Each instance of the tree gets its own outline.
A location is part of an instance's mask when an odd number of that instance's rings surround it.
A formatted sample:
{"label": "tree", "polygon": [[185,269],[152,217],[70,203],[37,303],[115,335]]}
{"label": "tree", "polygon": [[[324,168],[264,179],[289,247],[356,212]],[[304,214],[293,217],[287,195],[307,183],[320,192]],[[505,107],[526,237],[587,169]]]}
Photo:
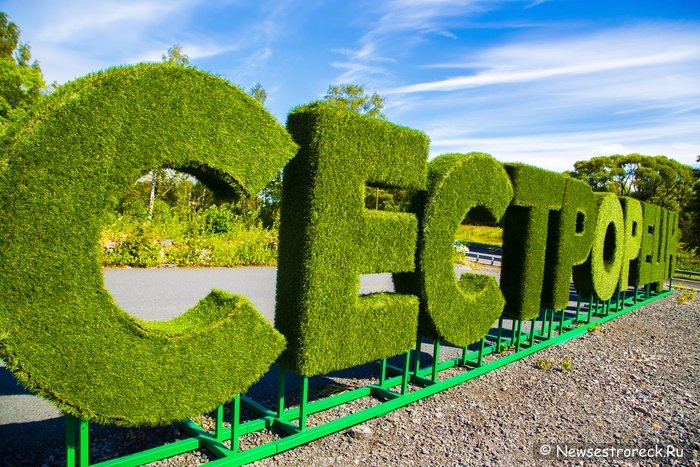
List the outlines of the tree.
{"label": "tree", "polygon": [[589,160],[575,162],[575,171],[565,172],[569,176],[585,181],[596,191],[606,191],[613,192],[621,196],[629,196],[644,201],[650,202],[674,210],[683,209],[688,203],[692,195],[694,179],[692,167],[680,163],[665,156],[647,156],[636,154],[593,157]]}
{"label": "tree", "polygon": [[20,29],[14,22],[10,21],[6,13],[0,11],[0,133],[4,132],[8,124],[19,119],[35,104],[39,101],[46,86],[38,61],[31,61],[31,50],[28,44],[20,42]]}
{"label": "tree", "polygon": [[[688,248],[694,250],[696,255],[700,254],[700,167],[693,169],[695,180],[693,188],[693,197],[687,209],[689,214],[690,221],[688,231],[684,238]],[[696,158],[696,162],[700,162],[700,155]]]}
{"label": "tree", "polygon": [[327,93],[325,97],[326,101],[340,107],[344,107],[371,117],[384,119],[386,118],[382,111],[384,105],[385,99],[375,92],[370,95],[365,92],[363,85],[346,83],[337,85],[330,85]]}
{"label": "tree", "polygon": [[624,155],[602,156],[576,162],[574,171],[564,172],[569,176],[585,181],[596,191],[609,191],[621,196],[628,196],[674,210],[679,212],[679,228],[684,239],[691,237],[694,229],[692,215],[690,210],[693,197],[694,186],[697,187],[696,178],[697,172],[691,167],[664,156],[650,156],[635,154]]}
{"label": "tree", "polygon": [[[185,65],[189,64],[189,56],[183,53],[181,44],[175,44],[167,50],[167,54],[162,54],[161,58],[163,63],[172,63],[181,65]],[[151,185],[149,197],[148,210],[149,219],[152,219],[157,194],[158,190],[159,178],[161,178],[161,170],[157,168],[151,170],[150,177],[151,181]]]}
{"label": "tree", "polygon": [[267,97],[267,93],[260,83],[258,82],[250,89],[249,94],[254,98],[264,105]]}
{"label": "tree", "polygon": [[[337,85],[329,85],[328,91],[324,98],[327,102],[339,107],[347,108],[354,111],[374,118],[385,119],[386,117],[382,112],[384,105],[385,99],[375,92],[370,95],[364,91],[364,85],[345,83]],[[399,210],[399,203],[395,202],[395,197],[402,199],[405,194],[403,190],[383,190],[378,187],[368,187],[365,188],[365,205],[367,209],[388,210]]]}
{"label": "tree", "polygon": [[182,52],[182,46],[179,44],[175,44],[167,50],[167,55],[163,54],[161,57],[163,62],[168,63],[174,63],[182,65],[186,65],[189,64],[189,56]]}

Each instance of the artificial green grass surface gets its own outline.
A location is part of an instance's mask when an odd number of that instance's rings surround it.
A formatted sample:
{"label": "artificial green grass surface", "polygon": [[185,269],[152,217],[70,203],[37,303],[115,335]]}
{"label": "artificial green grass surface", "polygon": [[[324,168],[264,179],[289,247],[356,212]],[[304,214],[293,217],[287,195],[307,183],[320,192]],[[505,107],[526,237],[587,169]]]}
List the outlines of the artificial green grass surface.
{"label": "artificial green grass surface", "polygon": [[322,103],[313,103],[293,110],[288,117],[287,127],[300,147],[298,154],[285,168],[281,218],[275,318],[275,326],[287,337],[287,347],[280,360],[284,366],[300,374],[310,376],[347,368],[407,351],[415,344],[419,304],[416,296],[384,293],[359,297],[360,274],[413,271],[418,223],[415,215],[406,213],[369,211],[364,208],[364,185],[417,189],[425,187],[428,138],[420,132]]}
{"label": "artificial green grass surface", "polygon": [[505,164],[505,168],[510,177],[514,192],[514,197],[504,216],[503,249],[503,257],[501,275],[501,288],[506,300],[504,315],[513,318],[526,320],[539,316],[545,269],[545,260],[550,212],[560,210],[562,206],[565,182],[565,177],[560,174],[524,164]]}
{"label": "artificial green grass surface", "polygon": [[565,309],[569,300],[571,279],[573,267],[584,263],[588,257],[591,247],[596,224],[597,206],[596,200],[589,185],[583,182],[567,177],[565,181],[562,208],[558,211],[551,211],[549,217],[549,230],[547,240],[547,249],[544,278],[545,286],[542,292],[541,307],[555,309]]}
{"label": "artificial green grass surface", "polygon": [[99,237],[104,214],[112,210],[122,192],[152,168],[170,167],[197,175],[213,188],[225,189],[235,180],[252,195],[264,187],[294,154],[297,148],[287,133],[263,107],[243,91],[212,75],[178,65],[158,64],[116,68],[76,80],[53,93],[21,123],[9,130],[2,144],[2,158],[7,164],[0,191],[0,355],[24,386],[56,403],[62,411],[90,421],[135,426],[167,423],[203,413],[243,392],[262,376],[284,347],[284,338],[257,313],[247,299],[215,291],[187,313],[169,323],[147,323],[135,319],[118,308],[104,287],[99,258]]}
{"label": "artificial green grass surface", "polygon": [[640,287],[651,283],[653,278],[653,265],[657,260],[660,238],[661,207],[642,201],[643,221],[641,228],[641,244],[638,257],[631,263],[629,279],[629,283],[634,286]]}
{"label": "artificial green grass surface", "polygon": [[618,285],[618,291],[623,291],[627,289],[629,285],[630,268],[631,262],[639,257],[642,235],[643,216],[642,205],[638,200],[628,197],[620,197],[619,199],[623,211],[624,221],[624,247],[623,260]]}
{"label": "artificial green grass surface", "polygon": [[588,260],[581,265],[574,268],[573,275],[575,287],[579,295],[583,297],[589,297],[594,296],[601,300],[608,300],[617,289],[624,256],[624,240],[625,228],[622,208],[618,197],[612,193],[595,193],[598,203],[598,210],[596,226],[590,255]]}
{"label": "artificial green grass surface", "polygon": [[466,346],[480,339],[500,315],[505,301],[494,277],[464,273],[458,281],[454,275],[453,244],[455,233],[468,212],[475,207],[484,207],[499,221],[512,199],[512,189],[509,178],[502,165],[489,155],[478,153],[466,154],[449,154],[440,156],[429,162],[428,192],[420,192],[414,197],[412,211],[416,212],[420,220],[420,229],[415,272],[395,274],[394,281],[397,292],[419,295],[421,302],[419,325],[421,334],[434,338],[439,338],[459,346]]}

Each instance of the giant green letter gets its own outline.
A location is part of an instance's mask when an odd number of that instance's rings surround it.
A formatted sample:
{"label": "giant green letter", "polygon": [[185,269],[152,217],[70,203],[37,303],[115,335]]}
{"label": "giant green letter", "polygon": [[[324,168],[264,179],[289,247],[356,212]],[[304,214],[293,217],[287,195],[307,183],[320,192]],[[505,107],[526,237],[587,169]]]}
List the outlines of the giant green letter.
{"label": "giant green letter", "polygon": [[415,343],[418,314],[418,300],[416,296],[382,293],[359,297],[360,274],[413,271],[418,222],[416,215],[364,210],[364,188],[366,182],[387,186],[421,189],[425,187],[428,140],[422,133],[322,103],[315,103],[294,110],[288,118],[288,129],[300,146],[299,154],[285,167],[281,220],[275,325],[286,336],[288,345],[280,361],[287,367],[308,376],[346,368],[407,351]]}
{"label": "giant green letter", "polygon": [[183,315],[169,322],[143,322],[120,310],[104,287],[98,244],[103,219],[123,191],[152,168],[165,166],[186,171],[224,187],[235,179],[250,195],[259,192],[294,154],[296,146],[285,131],[264,108],[239,89],[217,77],[182,66],[159,64],[116,68],[71,82],[44,100],[29,118],[9,132],[2,147],[9,164],[0,183],[0,355],[24,385],[57,404],[63,412],[94,421],[134,426],[166,423],[203,413],[241,393],[260,378],[284,348],[284,338],[242,297],[215,290]]}
{"label": "giant green letter", "polygon": [[545,286],[542,293],[542,306],[547,308],[562,309],[566,307],[569,300],[571,279],[573,267],[584,263],[587,259],[591,248],[596,225],[597,205],[593,192],[588,184],[571,178],[565,178],[563,205],[560,211],[551,211],[549,221],[549,229],[546,260],[545,265]]}
{"label": "giant green letter", "polygon": [[458,282],[455,277],[453,259],[453,244],[455,232],[468,212],[475,207],[484,207],[499,221],[512,199],[512,188],[507,174],[501,164],[487,154],[473,153],[469,154],[449,154],[440,156],[429,163],[429,177],[427,201],[423,201],[426,194],[422,192],[416,197],[415,208],[421,221],[419,247],[416,257],[416,272],[395,275],[394,280],[397,291],[416,294],[421,298],[420,330],[423,335],[440,338],[459,346],[466,346],[480,339],[500,315],[505,302],[496,280],[488,275],[463,274]]}
{"label": "giant green letter", "polygon": [[593,294],[601,300],[608,300],[617,289],[624,256],[625,228],[622,209],[618,197],[612,193],[595,193],[598,200],[598,212],[595,233],[589,258],[584,264],[574,267],[573,273],[574,283],[579,295],[587,298]]}
{"label": "giant green letter", "polygon": [[545,260],[550,213],[561,209],[564,191],[565,178],[560,174],[522,164],[504,164],[513,185],[514,197],[504,216],[503,253],[501,288],[506,300],[504,315],[514,318],[526,320],[538,316],[539,312],[545,272]]}
{"label": "giant green letter", "polygon": [[620,202],[623,210],[624,218],[624,226],[625,232],[623,261],[618,286],[618,291],[623,291],[627,289],[629,284],[630,267],[630,263],[639,256],[642,236],[643,213],[641,203],[635,199],[627,197],[621,197]]}

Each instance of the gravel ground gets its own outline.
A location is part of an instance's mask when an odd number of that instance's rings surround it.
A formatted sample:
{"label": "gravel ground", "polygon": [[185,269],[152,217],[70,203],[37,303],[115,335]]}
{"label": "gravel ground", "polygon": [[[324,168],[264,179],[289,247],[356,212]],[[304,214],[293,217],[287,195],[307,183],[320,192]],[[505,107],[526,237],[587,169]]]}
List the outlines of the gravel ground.
{"label": "gravel ground", "polygon": [[[677,291],[674,296],[660,300],[603,325],[598,332],[591,332],[560,345],[549,348],[468,382],[366,423],[254,464],[259,466],[282,465],[468,465],[558,465],[566,463],[537,457],[540,446],[595,444],[603,448],[611,446],[653,448],[658,445],[665,454],[667,445],[684,452],[684,459],[587,459],[585,465],[700,465],[700,296],[696,294],[694,300],[678,303],[682,292]],[[103,429],[95,427],[91,440],[93,461],[108,458],[144,447],[146,441],[171,441],[182,436],[176,427],[149,430]],[[61,465],[64,461],[61,447],[5,453],[4,465]],[[153,464],[160,466],[188,466],[206,463],[210,456],[205,452],[194,452]],[[242,448],[276,437],[273,432],[246,436],[242,440]],[[366,380],[348,377],[335,379],[338,383],[351,386],[364,384]],[[367,399],[337,410],[347,411],[373,405],[373,400]],[[310,425],[337,414],[311,416]],[[206,425],[211,421],[205,416],[201,421]],[[568,461],[579,466],[582,461]]]}

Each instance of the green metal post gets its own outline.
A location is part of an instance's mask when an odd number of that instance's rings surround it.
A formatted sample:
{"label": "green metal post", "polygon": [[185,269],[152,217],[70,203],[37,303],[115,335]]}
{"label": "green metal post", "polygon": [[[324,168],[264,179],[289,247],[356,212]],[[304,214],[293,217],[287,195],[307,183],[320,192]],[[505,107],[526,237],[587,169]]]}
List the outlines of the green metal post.
{"label": "green metal post", "polygon": [[638,299],[638,286],[635,285],[633,289],[634,291],[634,297],[633,302],[636,306]]}
{"label": "green metal post", "polygon": [[579,322],[581,302],[580,297],[577,297],[577,303],[575,319],[575,323],[577,323]]}
{"label": "green metal post", "polygon": [[234,453],[238,452],[239,448],[239,436],[240,412],[241,402],[240,395],[238,395],[232,400],[231,421],[231,451]]}
{"label": "green metal post", "polygon": [[503,319],[502,315],[499,319],[498,324],[498,331],[497,335],[496,348],[499,353],[500,351],[502,339],[503,323]]}
{"label": "green metal post", "polygon": [[418,336],[416,343],[415,351],[414,372],[415,376],[418,376],[420,370],[421,360],[421,352],[422,340],[420,336]]}
{"label": "green metal post", "polygon": [[285,407],[285,392],[286,370],[282,366],[278,365],[277,391],[277,416],[279,419],[283,419]]}
{"label": "green metal post", "polygon": [[383,388],[386,381],[387,363],[387,359],[385,358],[381,360],[381,365],[379,381],[379,386]]}
{"label": "green metal post", "polygon": [[586,321],[586,324],[589,324],[591,321],[593,310],[593,295],[591,295],[589,299],[589,308]]}
{"label": "green metal post", "polygon": [[89,422],[86,420],[80,419],[79,424],[80,449],[79,454],[79,467],[87,467],[89,464]]}
{"label": "green metal post", "polygon": [[554,309],[548,309],[546,313],[546,317],[548,325],[547,328],[547,339],[550,339],[552,335],[552,330],[554,318]]}
{"label": "green metal post", "polygon": [[76,463],[75,461],[76,451],[76,418],[70,415],[66,414],[65,417],[65,422],[66,464],[67,467],[75,467]]}
{"label": "green metal post", "polygon": [[432,376],[432,380],[434,383],[437,382],[438,374],[438,367],[440,356],[440,339],[436,338],[434,341],[433,359]]}
{"label": "green metal post", "polygon": [[559,330],[558,334],[561,335],[563,332],[564,327],[565,309],[560,309],[562,310],[559,310],[560,315],[559,316]]}
{"label": "green metal post", "polygon": [[482,366],[485,343],[486,339],[484,335],[481,340],[480,347],[478,355],[477,367],[478,367]]}
{"label": "green metal post", "polygon": [[306,428],[307,408],[308,392],[308,376],[304,375],[301,377],[302,381],[299,410],[300,411],[299,422],[299,427],[300,431],[304,431]]}
{"label": "green metal post", "polygon": [[[536,318],[531,319],[530,339],[530,346],[535,345],[535,338],[536,322]],[[482,347],[483,349],[483,345],[482,343]]]}
{"label": "green metal post", "polygon": [[516,353],[520,351],[521,341],[521,323],[522,323],[520,319],[513,319],[513,331],[517,333],[515,335],[516,349]]}
{"label": "green metal post", "polygon": [[215,433],[215,438],[219,441],[223,441],[224,439],[223,431],[224,427],[224,405],[219,405],[216,410]]}
{"label": "green metal post", "polygon": [[410,371],[410,361],[411,351],[407,351],[406,353],[404,365],[404,369],[402,377],[402,382],[401,395],[407,394]]}

